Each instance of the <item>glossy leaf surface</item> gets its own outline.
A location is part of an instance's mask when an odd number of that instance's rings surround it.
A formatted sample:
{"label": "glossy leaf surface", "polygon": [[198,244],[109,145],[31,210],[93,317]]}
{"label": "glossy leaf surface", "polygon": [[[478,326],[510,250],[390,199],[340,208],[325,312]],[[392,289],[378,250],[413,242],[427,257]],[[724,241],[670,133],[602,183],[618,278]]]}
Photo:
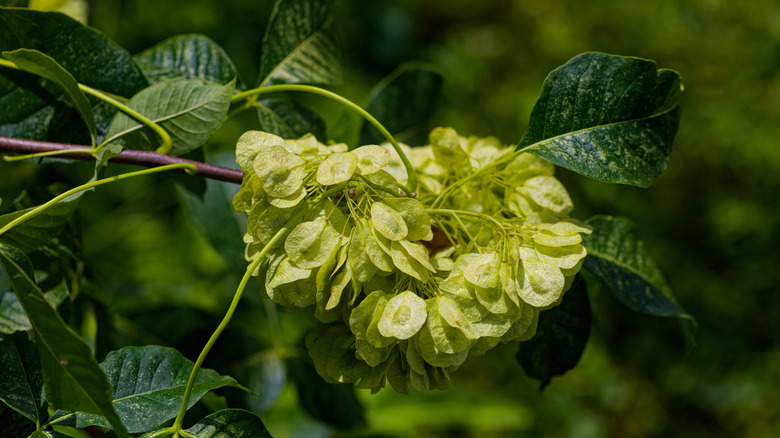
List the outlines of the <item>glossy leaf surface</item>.
{"label": "glossy leaf surface", "polygon": [[[169,348],[154,346],[144,347],[125,347],[109,354],[104,362],[100,365],[107,375],[113,391],[114,407],[128,429],[132,433],[149,431],[176,416],[181,405],[186,384],[194,364],[177,351]],[[239,386],[235,380],[226,376],[221,376],[213,370],[201,369],[198,374],[189,404],[190,408],[205,394],[214,389],[226,386]],[[90,425],[108,426],[102,418],[89,414],[80,412],[68,413],[58,411],[50,421],[51,424],[67,425],[81,428]]]}
{"label": "glossy leaf surface", "polygon": [[594,179],[606,182],[630,184],[646,188],[665,169],[679,121],[678,104],[682,89],[679,75],[671,70],[659,70],[653,61],[596,53],[585,53],[574,58],[551,73],[546,79],[540,96],[532,112],[528,128],[520,143],[520,147],[553,163]]}
{"label": "glossy leaf surface", "polygon": [[335,10],[334,2],[329,0],[281,0],[277,2],[264,36],[261,58],[259,87],[281,83],[305,83],[331,85],[338,83],[341,77],[339,60],[340,50],[333,37],[330,28]]}
{"label": "glossy leaf surface", "polygon": [[78,111],[87,127],[94,147],[97,131],[91,105],[80,89],[77,82],[73,76],[52,58],[36,50],[18,49],[18,50],[2,53],[3,57],[13,62],[20,69],[52,81],[58,85],[71,105]]}
{"label": "glossy leaf surface", "polygon": [[200,438],[272,438],[259,416],[251,412],[237,409],[225,409],[216,412],[206,417],[190,428],[185,430],[189,433]]}
{"label": "glossy leaf surface", "polygon": [[33,279],[33,268],[28,258],[17,249],[0,243],[0,261],[23,307],[29,318],[35,334],[42,364],[46,400],[54,406],[61,409],[69,409],[87,412],[104,417],[112,427],[122,437],[128,437],[126,430],[113,408],[109,382],[94,358],[87,344],[67,325],[56,311],[46,302],[42,292]]}
{"label": "glossy leaf surface", "polygon": [[620,217],[598,216],[587,221],[593,228],[592,234],[584,236],[583,241],[588,253],[584,263],[584,268],[601,278],[619,301],[634,311],[654,316],[671,317],[682,317],[688,315],[677,303],[661,272],[640,241],[630,221]]}
{"label": "glossy leaf surface", "polygon": [[0,373],[3,377],[0,381],[0,400],[38,425],[42,424],[47,414],[46,409],[46,403],[43,397],[43,379],[41,368],[40,356],[34,343],[29,337],[27,333],[18,332],[0,340]]}
{"label": "glossy leaf surface", "polygon": [[236,79],[237,73],[232,61],[221,47],[211,39],[203,35],[195,34],[187,34],[172,37],[138,54],[134,58],[151,84],[173,79],[200,79],[206,81],[223,84],[227,84]]}

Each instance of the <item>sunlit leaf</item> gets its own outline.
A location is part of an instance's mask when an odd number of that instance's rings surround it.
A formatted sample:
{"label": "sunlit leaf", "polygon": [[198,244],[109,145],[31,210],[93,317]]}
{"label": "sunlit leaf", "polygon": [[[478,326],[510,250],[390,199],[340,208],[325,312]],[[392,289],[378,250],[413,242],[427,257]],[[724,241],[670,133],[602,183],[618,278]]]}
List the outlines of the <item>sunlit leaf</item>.
{"label": "sunlit leaf", "polygon": [[330,85],[336,84],[340,79],[341,75],[339,62],[340,52],[330,29],[335,10],[335,2],[328,0],[278,0],[270,18],[263,41],[259,79],[259,87],[281,83],[312,83]]}
{"label": "sunlit leaf", "polygon": [[679,121],[678,103],[682,88],[679,75],[671,70],[658,70],[654,61],[597,53],[585,53],[574,58],[551,73],[545,81],[540,97],[531,114],[528,129],[518,146],[555,164],[600,181],[629,184],[646,187],[665,169]]}
{"label": "sunlit leaf", "polygon": [[[149,431],[176,416],[180,408],[186,384],[194,364],[174,349],[156,346],[125,347],[120,350],[111,352],[100,366],[108,377],[113,393],[113,406],[130,433],[136,433]],[[238,386],[237,382],[230,377],[220,375],[213,370],[201,369],[198,373],[188,407],[192,406],[205,394],[211,390],[226,386]],[[49,423],[82,428],[91,425],[109,426],[103,418],[83,412],[73,412],[69,413],[60,411],[53,416]]]}
{"label": "sunlit leaf", "polygon": [[[234,87],[234,81],[224,85],[195,80],[183,79],[158,83],[141,91],[130,100],[128,106],[160,125],[169,133],[173,142],[172,155],[182,155],[205,144],[214,132],[221,124],[227,112]],[[150,128],[146,127],[127,115],[120,113],[113,119],[105,138],[111,139],[127,148],[152,150],[160,147],[160,139]]]}

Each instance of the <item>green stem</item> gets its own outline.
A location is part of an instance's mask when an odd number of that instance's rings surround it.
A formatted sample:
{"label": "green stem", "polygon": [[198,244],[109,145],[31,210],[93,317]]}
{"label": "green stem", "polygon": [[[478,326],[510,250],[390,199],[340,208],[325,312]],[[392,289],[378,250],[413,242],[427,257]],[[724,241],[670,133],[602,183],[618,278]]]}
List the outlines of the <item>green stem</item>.
{"label": "green stem", "polygon": [[155,132],[159,137],[161,141],[161,145],[156,151],[167,156],[172,150],[172,141],[169,134],[158,124],[117,100],[100,91],[79,83],[78,86],[82,91],[108,103],[139,122],[147,126]]}
{"label": "green stem", "polygon": [[[172,149],[172,141],[169,134],[159,125],[105,93],[101,91],[80,83],[76,84],[82,92],[93,96],[115,107],[124,113],[152,129],[160,137],[161,145],[156,151],[162,154],[169,154]],[[7,60],[0,59],[0,66],[20,70],[16,64]]]}
{"label": "green stem", "polygon": [[208,354],[215,343],[230,321],[238,305],[244,290],[249,280],[254,272],[270,250],[286,235],[288,228],[282,228],[274,236],[249,265],[238,287],[231,303],[223,319],[203,348],[195,363],[186,386],[180,410],[170,430],[176,433],[182,430],[183,423],[197,375]]}
{"label": "green stem", "polygon": [[21,161],[27,159],[47,157],[61,155],[80,153],[90,155],[94,155],[94,151],[90,149],[65,149],[61,150],[56,150],[23,155],[13,156],[3,156],[3,160],[7,162]]}
{"label": "green stem", "polygon": [[252,97],[271,93],[292,91],[297,92],[305,92],[322,96],[340,103],[355,111],[375,127],[391,144],[401,159],[408,175],[407,186],[403,188],[407,196],[416,197],[415,191],[417,186],[416,174],[411,163],[395,139],[380,122],[360,106],[345,98],[335,93],[315,86],[296,84],[279,84],[250,90],[235,94],[231,99],[231,104]]}
{"label": "green stem", "polygon": [[431,207],[435,208],[441,206],[452,193],[452,192],[461,187],[468,182],[482,175],[495,168],[503,165],[509,162],[522,151],[514,151],[503,156],[494,162],[482,168],[477,171],[462,178],[451,185],[441,192],[436,199],[432,202]]}
{"label": "green stem", "polygon": [[45,210],[70,196],[92,188],[113,182],[133,177],[173,170],[179,169],[183,169],[190,174],[195,174],[198,170],[195,165],[187,163],[177,163],[123,174],[89,182],[64,192],[47,202],[28,211],[7,224],[0,229],[0,236],[19,225],[38,215]]}
{"label": "green stem", "polygon": [[505,230],[503,226],[499,221],[492,217],[486,214],[468,211],[460,210],[438,209],[427,209],[426,212],[433,215],[438,214],[445,214],[453,216],[453,217],[464,216],[472,217],[489,223],[497,228],[500,232],[505,233]]}

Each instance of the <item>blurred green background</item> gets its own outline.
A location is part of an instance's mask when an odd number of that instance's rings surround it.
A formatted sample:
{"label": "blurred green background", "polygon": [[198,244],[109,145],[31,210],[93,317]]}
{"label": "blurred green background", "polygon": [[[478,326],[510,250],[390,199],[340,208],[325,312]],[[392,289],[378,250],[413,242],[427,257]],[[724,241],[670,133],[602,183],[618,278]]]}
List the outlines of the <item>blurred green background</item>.
{"label": "blurred green background", "polygon": [[[574,216],[584,219],[598,213],[632,218],[683,307],[699,321],[698,346],[688,355],[678,321],[648,318],[625,309],[605,291],[593,294],[596,325],[579,365],[541,392],[514,361],[515,346],[494,349],[484,357],[470,359],[454,376],[451,392],[404,396],[388,390],[374,396],[360,392],[369,425],[360,431],[367,436],[476,437],[780,437],[780,237],[780,64],[780,3],[769,1],[698,0],[633,2],[606,0],[573,2],[482,0],[372,1],[344,0],[336,24],[344,46],[344,85],[335,90],[357,101],[364,102],[372,85],[403,62],[419,59],[445,75],[443,99],[433,124],[451,126],[463,135],[496,136],[508,144],[519,141],[546,74],[582,51],[597,51],[648,58],[681,74],[685,85],[681,125],[666,172],[648,189],[601,184],[562,170],[558,173],[575,200]],[[142,306],[188,304],[206,316],[185,315],[200,321],[219,316],[236,284],[230,269],[181,211],[173,182],[181,177],[159,176],[132,184],[123,183],[88,196],[83,207],[85,250],[96,272],[118,272],[101,283],[118,313],[127,315],[122,326],[144,342],[155,342],[155,336],[134,326],[129,315],[144,313]],[[102,0],[90,2],[89,23],[134,53],[179,33],[202,33],[219,42],[233,58],[246,84],[256,82],[261,42],[272,2],[241,0]],[[290,386],[263,416],[274,436],[329,436],[335,432],[303,413]],[[229,151],[242,131],[258,127],[250,115],[229,121],[206,150],[212,160],[230,160]],[[281,315],[284,341],[293,345],[300,334],[300,316]],[[88,177],[89,169],[59,166],[50,171]],[[35,165],[14,166],[14,173],[35,172]],[[244,321],[263,337],[264,326]]]}

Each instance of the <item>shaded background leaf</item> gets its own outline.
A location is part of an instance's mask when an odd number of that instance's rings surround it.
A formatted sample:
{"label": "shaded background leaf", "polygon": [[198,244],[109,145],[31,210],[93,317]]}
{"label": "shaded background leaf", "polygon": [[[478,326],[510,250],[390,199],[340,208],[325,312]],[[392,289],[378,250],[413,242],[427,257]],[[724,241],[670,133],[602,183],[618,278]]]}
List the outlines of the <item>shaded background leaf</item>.
{"label": "shaded background leaf", "polygon": [[[9,244],[26,253],[39,248],[61,233],[77,208],[83,192],[72,195],[44,210],[35,216],[11,229],[0,236],[0,242]],[[4,226],[33,208],[13,212],[0,216],[0,227]]]}
{"label": "shaded background leaf", "polygon": [[34,343],[26,332],[17,332],[0,340],[0,373],[3,377],[0,381],[0,400],[38,425],[41,425],[48,415],[46,408],[46,403],[43,397],[43,379],[41,367],[40,356]]}
{"label": "shaded background leaf", "polygon": [[[377,119],[397,140],[414,145],[426,144],[430,127],[428,123],[439,103],[444,77],[434,69],[417,64],[405,64],[383,79],[373,88],[364,108]],[[387,140],[369,123],[363,122],[358,145],[383,143]]]}
{"label": "shaded background leaf", "polygon": [[324,121],[313,111],[295,102],[280,100],[262,100],[257,103],[257,112],[263,131],[272,133],[286,139],[296,139],[301,137],[308,133],[314,134],[317,139],[321,141],[326,139],[326,129]]}
{"label": "shaded background leaf", "polygon": [[520,147],[555,164],[604,182],[631,184],[643,187],[650,186],[655,178],[664,171],[679,121],[678,103],[682,88],[678,74],[669,70],[658,70],[654,61],[591,52],[576,56],[550,74],[545,81],[541,94],[531,114],[528,128],[520,143]]}
{"label": "shaded background leaf", "polygon": [[591,308],[584,280],[578,277],[570,289],[563,297],[561,304],[551,309],[540,312],[536,335],[528,341],[521,342],[517,354],[517,358],[527,375],[539,381],[541,390],[548,385],[552,377],[562,375],[574,367],[579,362],[590,334],[591,324]]}

